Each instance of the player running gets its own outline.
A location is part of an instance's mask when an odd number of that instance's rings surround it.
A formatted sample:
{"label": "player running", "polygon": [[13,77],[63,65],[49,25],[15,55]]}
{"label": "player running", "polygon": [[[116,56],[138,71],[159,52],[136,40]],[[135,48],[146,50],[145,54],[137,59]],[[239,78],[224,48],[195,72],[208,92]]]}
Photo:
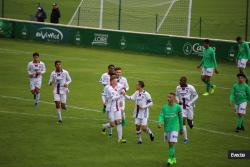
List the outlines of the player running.
{"label": "player running", "polygon": [[192,130],[193,126],[193,120],[195,103],[198,98],[198,95],[193,85],[187,84],[187,77],[184,76],[180,78],[180,84],[176,89],[176,98],[177,102],[181,105],[182,109],[183,123],[184,144],[187,144],[188,142],[186,125],[187,122],[189,126]]}
{"label": "player running", "polygon": [[[127,92],[129,89],[129,87],[127,79],[123,76],[122,75],[122,69],[120,67],[116,67],[115,70],[115,75],[116,73],[118,83],[120,86],[121,87]],[[122,99],[121,97],[121,102],[120,102],[122,105],[121,109],[122,111],[122,124],[124,127],[126,123],[125,108],[125,97],[123,97]]]}
{"label": "player running", "polygon": [[169,93],[168,98],[168,104],[163,105],[162,110],[159,117],[159,123],[158,128],[162,128],[162,124],[164,124],[164,142],[168,141],[169,147],[169,156],[167,160],[167,162],[168,166],[176,163],[175,152],[175,148],[174,146],[177,142],[178,136],[178,132],[179,132],[181,136],[183,133],[183,122],[182,113],[180,105],[174,102],[175,98],[175,93]]}
{"label": "player running", "polygon": [[54,64],[55,64],[55,70],[51,73],[49,81],[49,83],[50,87],[53,83],[54,84],[54,88],[53,92],[54,96],[54,100],[56,107],[56,112],[58,116],[58,123],[62,123],[62,119],[61,110],[62,109],[66,110],[66,103],[67,95],[69,91],[68,87],[72,80],[67,70],[62,69],[62,63],[60,60],[56,60]]}
{"label": "player running", "polygon": [[[243,41],[241,37],[237,37],[236,40],[238,44],[238,48],[237,61],[237,65],[239,69],[239,73],[242,73],[246,75],[244,72],[245,67],[246,68],[248,60],[250,59],[250,51],[248,43],[245,41]],[[248,80],[246,76],[246,83],[248,83]]]}
{"label": "player running", "polygon": [[153,140],[154,142],[154,135],[153,133],[148,126],[149,111],[149,107],[153,105],[152,99],[149,93],[146,91],[144,89],[145,86],[143,81],[138,81],[136,85],[136,91],[134,94],[130,96],[126,95],[126,98],[135,101],[134,118],[135,118],[136,132],[138,140],[138,144],[142,144],[141,130],[142,130],[148,134],[152,142]]}
{"label": "player running", "polygon": [[103,124],[103,128],[106,129],[108,129],[115,126],[116,124],[117,129],[118,139],[118,143],[126,143],[126,140],[122,138],[123,134],[122,133],[122,119],[121,106],[119,103],[120,99],[125,95],[125,91],[120,91],[118,90],[118,86],[117,77],[115,76],[111,76],[110,79],[110,86],[108,87],[107,94],[107,108],[109,115],[109,123]]}
{"label": "player running", "polygon": [[210,46],[210,41],[207,39],[205,39],[204,41],[204,45],[203,54],[202,52],[203,57],[201,62],[200,65],[197,66],[198,69],[202,67],[202,74],[201,79],[206,85],[206,91],[203,95],[203,96],[207,96],[210,94],[208,93],[213,94],[215,91],[216,86],[211,83],[211,78],[213,74],[214,70],[217,75],[219,73],[217,69],[217,64],[215,54],[215,50],[211,47]]}
{"label": "player running", "polygon": [[42,75],[46,72],[46,68],[44,63],[39,59],[39,53],[35,52],[34,54],[33,52],[33,61],[29,62],[27,68],[28,73],[30,80],[30,86],[31,92],[34,96],[34,102],[35,106],[37,106],[39,102],[40,98],[40,91],[42,83]]}
{"label": "player running", "polygon": [[247,103],[249,100],[250,102],[250,87],[245,83],[246,77],[243,73],[239,73],[238,75],[237,73],[238,82],[234,84],[230,94],[230,103],[231,105],[234,109],[238,117],[236,129],[237,134],[240,130],[245,130],[244,127],[244,118],[246,113]]}

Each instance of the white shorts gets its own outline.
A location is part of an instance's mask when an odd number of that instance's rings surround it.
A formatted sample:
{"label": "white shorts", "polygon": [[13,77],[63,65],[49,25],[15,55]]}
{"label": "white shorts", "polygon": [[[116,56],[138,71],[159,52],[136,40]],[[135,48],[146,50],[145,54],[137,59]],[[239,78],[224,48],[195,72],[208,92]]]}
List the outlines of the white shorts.
{"label": "white shorts", "polygon": [[164,136],[164,142],[172,142],[177,143],[178,141],[178,132],[177,131],[174,131],[167,133],[165,131]]}
{"label": "white shorts", "polygon": [[237,65],[238,63],[238,68],[246,68],[246,67],[248,60],[249,59],[239,59]]}
{"label": "white shorts", "polygon": [[247,102],[244,102],[238,105],[235,105],[235,112],[238,113],[242,114],[246,114]]}
{"label": "white shorts", "polygon": [[109,111],[109,121],[112,122],[116,121],[117,120],[122,120],[122,112],[120,111]]}
{"label": "white shorts", "polygon": [[60,94],[54,93],[54,101],[58,101],[62,103],[66,104],[67,96],[67,94]]}
{"label": "white shorts", "polygon": [[135,118],[135,124],[138,125],[147,126],[148,122],[148,118],[141,118],[143,119],[139,118]]}
{"label": "white shorts", "polygon": [[202,71],[202,76],[212,76],[214,71],[214,68],[204,68],[203,66]]}
{"label": "white shorts", "polygon": [[40,90],[42,83],[42,79],[41,78],[38,78],[34,79],[30,79],[30,89],[33,90],[36,88],[39,88]]}
{"label": "white shorts", "polygon": [[189,119],[189,120],[193,120],[194,110],[192,109],[195,109],[191,106],[190,106],[185,109],[182,108],[182,116]]}

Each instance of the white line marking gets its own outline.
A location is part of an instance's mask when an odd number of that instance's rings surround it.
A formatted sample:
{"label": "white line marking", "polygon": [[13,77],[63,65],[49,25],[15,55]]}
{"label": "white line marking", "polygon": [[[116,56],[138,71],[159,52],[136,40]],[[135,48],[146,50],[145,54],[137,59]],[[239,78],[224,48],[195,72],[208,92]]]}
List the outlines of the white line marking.
{"label": "white line marking", "polygon": [[[216,134],[218,134],[226,136],[231,136],[239,138],[244,139],[250,140],[250,137],[236,135],[231,133],[227,133],[219,131],[207,129],[198,127],[194,127],[195,129],[211,133]],[[27,115],[36,116],[53,117],[57,117],[55,116],[48,116],[40,114],[21,113],[17,112],[1,111],[0,111],[0,113],[7,113],[14,114]],[[17,97],[9,96],[0,95],[1,98],[13,99],[16,100],[25,101],[29,101],[30,102],[35,100],[30,99],[26,99],[21,97]],[[94,109],[87,108],[74,106],[69,106],[67,107],[80,110],[91,111],[98,112],[102,112],[102,111]],[[69,116],[64,118],[77,119],[84,119],[86,118],[81,118]],[[54,105],[54,103],[43,101],[39,101],[42,103],[47,104]],[[154,120],[150,120],[150,122],[156,123],[159,121]],[[107,119],[93,119],[96,120],[101,120],[105,121]]]}
{"label": "white line marking", "polygon": [[76,15],[78,11],[84,0],[81,0],[81,1],[75,11],[73,15],[68,23],[68,25],[71,25],[74,19],[74,18]]}

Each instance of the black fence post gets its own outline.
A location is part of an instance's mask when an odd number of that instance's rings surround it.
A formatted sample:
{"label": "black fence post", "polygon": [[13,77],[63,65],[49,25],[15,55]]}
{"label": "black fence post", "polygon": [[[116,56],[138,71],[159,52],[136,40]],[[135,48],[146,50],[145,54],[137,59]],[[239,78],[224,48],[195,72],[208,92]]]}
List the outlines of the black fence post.
{"label": "black fence post", "polygon": [[119,0],[119,7],[118,20],[118,30],[122,29],[121,28],[121,0]]}
{"label": "black fence post", "polygon": [[78,15],[77,22],[77,26],[79,26],[80,22],[80,11],[81,7],[79,7],[78,10]]}
{"label": "black fence post", "polygon": [[157,33],[158,25],[158,14],[156,14],[156,16],[155,20],[156,18],[155,23],[155,33]]}
{"label": "black fence post", "polygon": [[2,0],[2,13],[1,14],[3,18],[4,16],[4,0]]}

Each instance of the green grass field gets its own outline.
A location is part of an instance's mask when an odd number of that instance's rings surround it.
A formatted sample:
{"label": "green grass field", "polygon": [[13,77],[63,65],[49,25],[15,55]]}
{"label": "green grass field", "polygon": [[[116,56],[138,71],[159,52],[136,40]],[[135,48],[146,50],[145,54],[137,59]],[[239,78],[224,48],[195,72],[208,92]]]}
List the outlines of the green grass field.
{"label": "green grass field", "polygon": [[[246,131],[238,134],[234,132],[236,117],[233,111],[229,106],[229,94],[231,86],[235,82],[236,66],[219,62],[220,74],[214,76],[213,80],[218,88],[215,94],[207,97],[201,95],[205,89],[200,79],[200,72],[195,67],[201,60],[175,56],[169,57],[129,52],[120,52],[107,49],[87,48],[59,45],[0,39],[0,151],[0,167],[67,167],[94,166],[110,167],[114,166],[147,167],[157,166],[163,167],[168,154],[168,145],[163,143],[163,130],[157,128],[157,124],[153,121],[157,120],[161,107],[166,101],[166,93],[175,90],[180,76],[185,75],[189,78],[189,82],[195,86],[200,95],[195,110],[195,126],[193,130],[187,129],[190,141],[189,145],[184,145],[181,136],[176,147],[177,166],[201,166],[205,167],[218,166],[222,167],[249,166],[249,160],[227,160],[227,150],[250,150],[250,123],[249,114],[247,114]],[[121,145],[117,144],[116,129],[112,140],[101,134],[101,125],[106,121],[106,116],[100,112],[102,108],[100,94],[103,87],[97,83],[101,75],[110,63],[123,67],[124,74],[128,79],[130,86],[129,94],[134,93],[134,86],[137,80],[145,80],[146,88],[151,94],[154,102],[150,112],[150,121],[149,125],[155,134],[156,138],[154,142],[150,141],[147,135],[143,135],[143,145],[137,145],[135,129],[132,116],[134,102],[127,102],[126,113],[129,121],[124,130],[124,136],[127,140],[127,144]],[[63,67],[69,71],[73,81],[70,87],[70,92],[68,100],[68,111],[62,113],[64,122],[62,126],[56,124],[56,115],[52,98],[52,90],[47,84],[50,73],[53,69],[53,62],[58,59],[63,60]],[[47,64],[47,71],[44,76],[40,103],[39,108],[35,110],[29,88],[29,82],[26,70],[27,63],[31,60],[31,55],[35,50],[41,53],[41,59]]]}
{"label": "green grass field", "polygon": [[[199,37],[200,24],[199,23],[200,17],[202,18],[201,35],[203,37],[234,40],[237,35],[245,36],[245,26],[246,0],[239,1],[233,0],[193,0],[191,27],[191,36]],[[121,29],[124,30],[140,31],[145,32],[155,32],[155,15],[158,14],[159,18],[158,24],[164,15],[169,5],[167,0],[128,0],[122,1],[121,24]],[[21,1],[13,0],[5,0],[5,17],[24,19],[30,19],[30,15],[34,15],[36,10],[37,4],[40,2],[45,9],[49,17],[52,1],[48,0],[34,0],[30,1],[26,0]],[[186,35],[186,32],[187,0],[181,0],[176,2],[160,30],[160,33],[169,34]],[[100,0],[85,0],[80,11],[80,25],[85,26],[98,27],[99,17],[99,12]],[[118,0],[104,0],[104,5],[103,28],[118,29]],[[67,24],[75,11],[80,1],[80,0],[61,0],[57,2],[60,6],[62,15],[61,23]],[[77,25],[77,15],[72,24]],[[248,31],[250,35],[250,27]]]}

